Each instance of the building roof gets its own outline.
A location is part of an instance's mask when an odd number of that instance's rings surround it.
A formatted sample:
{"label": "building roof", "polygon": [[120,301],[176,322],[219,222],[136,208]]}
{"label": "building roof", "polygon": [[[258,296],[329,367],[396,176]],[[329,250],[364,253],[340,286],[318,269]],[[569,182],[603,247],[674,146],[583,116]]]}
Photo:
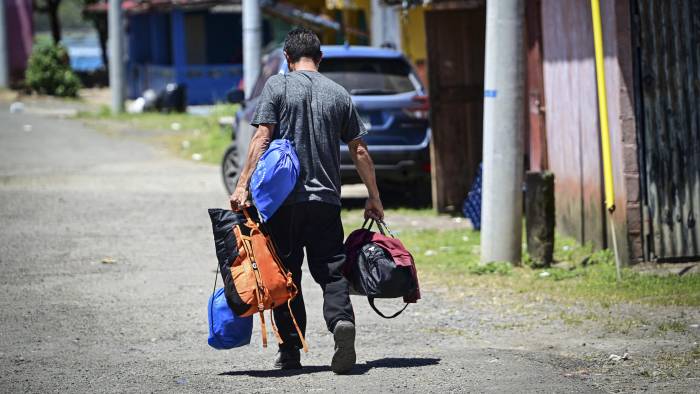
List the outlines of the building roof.
{"label": "building roof", "polygon": [[[241,0],[122,0],[121,4],[124,11],[132,13],[145,12],[152,10],[165,10],[173,8],[210,8],[216,6],[235,5],[240,6]],[[109,5],[107,1],[102,1],[85,6],[85,11],[89,13],[107,13]]]}
{"label": "building roof", "polygon": [[396,58],[402,57],[401,52],[391,49],[365,46],[343,45],[323,45],[321,49],[322,49],[324,57],[351,57]]}

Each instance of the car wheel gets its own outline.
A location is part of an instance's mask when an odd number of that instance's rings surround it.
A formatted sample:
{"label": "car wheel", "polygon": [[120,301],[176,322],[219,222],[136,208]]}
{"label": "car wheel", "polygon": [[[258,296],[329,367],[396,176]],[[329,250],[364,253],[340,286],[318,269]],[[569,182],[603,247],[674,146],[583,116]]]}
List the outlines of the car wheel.
{"label": "car wheel", "polygon": [[240,162],[238,150],[236,144],[231,144],[224,154],[221,167],[222,169],[222,176],[225,187],[229,195],[232,194],[238,181],[240,174]]}

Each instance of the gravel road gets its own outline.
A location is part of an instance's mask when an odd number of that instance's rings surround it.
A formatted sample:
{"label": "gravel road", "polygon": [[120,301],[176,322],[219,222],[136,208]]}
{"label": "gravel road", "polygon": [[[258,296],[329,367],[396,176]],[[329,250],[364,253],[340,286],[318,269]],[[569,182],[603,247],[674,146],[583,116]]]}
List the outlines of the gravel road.
{"label": "gravel road", "polygon": [[[328,367],[334,345],[321,317],[321,292],[307,273],[304,284],[309,315],[308,330],[309,353],[302,356],[303,371],[277,371],[272,368],[275,348],[262,349],[257,318],[251,346],[229,351],[216,351],[207,346],[206,303],[212,289],[216,264],[207,207],[224,207],[227,201],[217,167],[176,159],[159,149],[132,139],[113,138],[86,128],[80,122],[30,114],[9,115],[5,104],[0,112],[0,303],[0,392],[314,392],[591,392],[616,390],[613,384],[579,371],[592,366],[584,357],[525,338],[517,330],[496,335],[482,323],[491,313],[481,305],[477,294],[455,302],[438,286],[426,286],[422,300],[397,319],[387,321],[375,316],[363,298],[353,298],[358,322],[358,364],[350,376],[335,376]],[[512,336],[525,340],[519,344],[499,339]],[[582,338],[569,336],[556,343],[578,342]],[[678,390],[694,387],[692,381],[683,381]]]}

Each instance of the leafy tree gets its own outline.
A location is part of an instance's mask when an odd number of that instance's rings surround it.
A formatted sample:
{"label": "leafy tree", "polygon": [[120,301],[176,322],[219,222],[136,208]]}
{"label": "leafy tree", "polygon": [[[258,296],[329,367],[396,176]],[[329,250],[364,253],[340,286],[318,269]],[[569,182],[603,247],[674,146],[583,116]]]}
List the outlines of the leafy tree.
{"label": "leafy tree", "polygon": [[47,40],[35,42],[25,75],[25,80],[28,87],[37,93],[51,95],[66,97],[76,97],[81,86],[80,80],[75,73],[71,69],[67,51],[62,45],[53,43]]}

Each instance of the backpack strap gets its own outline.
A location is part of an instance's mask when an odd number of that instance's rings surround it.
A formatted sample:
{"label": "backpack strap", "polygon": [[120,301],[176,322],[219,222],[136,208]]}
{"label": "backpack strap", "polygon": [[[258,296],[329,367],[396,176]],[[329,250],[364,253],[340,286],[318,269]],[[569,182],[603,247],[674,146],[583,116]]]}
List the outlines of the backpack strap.
{"label": "backpack strap", "polygon": [[368,300],[370,305],[375,312],[380,316],[386,319],[390,319],[394,318],[398,316],[406,309],[409,304],[407,303],[405,304],[403,308],[394,314],[390,316],[385,316],[382,312],[378,310],[374,303],[374,298],[372,297],[368,297]]}
{"label": "backpack strap", "polygon": [[261,322],[262,343],[264,348],[268,347],[267,346],[267,331],[265,322],[264,313],[263,311],[259,311],[259,314]]}
{"label": "backpack strap", "polygon": [[291,309],[291,297],[287,302],[289,311],[292,318],[293,323],[298,334],[301,342],[302,344],[303,350],[306,354],[308,351],[308,346],[302,333],[298,325],[293,313]]}
{"label": "backpack strap", "polygon": [[284,343],[280,335],[274,320],[272,309],[270,309],[270,317],[273,333],[275,334],[278,344],[280,344]]}
{"label": "backpack strap", "polygon": [[[255,290],[258,303],[257,307],[261,322],[262,344],[265,349],[267,346],[267,332],[264,314],[264,305],[262,301],[263,297],[263,290],[262,288],[263,284],[261,275],[258,269],[251,243],[250,237],[242,235],[239,228],[238,234],[240,235],[242,242],[252,266],[256,281],[256,286]],[[244,212],[249,221],[252,221],[244,208]],[[275,328],[275,333],[279,336]]]}

